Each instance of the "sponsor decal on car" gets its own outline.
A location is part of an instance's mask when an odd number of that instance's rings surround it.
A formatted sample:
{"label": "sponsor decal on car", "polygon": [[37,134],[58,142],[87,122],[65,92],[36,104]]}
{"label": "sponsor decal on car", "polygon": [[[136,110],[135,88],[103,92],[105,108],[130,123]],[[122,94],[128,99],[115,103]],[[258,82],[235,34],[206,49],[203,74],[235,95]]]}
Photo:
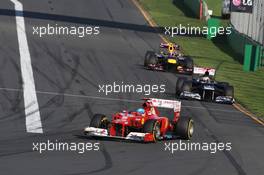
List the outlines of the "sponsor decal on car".
{"label": "sponsor decal on car", "polygon": [[88,135],[89,134],[97,136],[107,136],[108,135],[108,131],[105,129],[91,127],[87,127],[84,129],[84,133],[85,131]]}
{"label": "sponsor decal on car", "polygon": [[168,63],[175,64],[177,63],[176,59],[168,59]]}

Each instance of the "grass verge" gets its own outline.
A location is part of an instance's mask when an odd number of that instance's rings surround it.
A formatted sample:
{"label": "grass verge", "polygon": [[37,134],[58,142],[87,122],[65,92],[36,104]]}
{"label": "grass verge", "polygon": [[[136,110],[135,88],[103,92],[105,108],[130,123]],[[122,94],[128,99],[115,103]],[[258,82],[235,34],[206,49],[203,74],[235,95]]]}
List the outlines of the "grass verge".
{"label": "grass verge", "polygon": [[208,5],[208,9],[211,10],[213,10],[213,16],[221,17],[221,13],[222,3],[224,1],[220,0],[204,0],[207,4]]}
{"label": "grass verge", "polygon": [[[264,101],[264,68],[255,72],[245,72],[242,70],[242,66],[238,61],[237,55],[235,55],[226,43],[225,37],[218,37],[211,41],[201,37],[192,37],[178,36],[173,38],[168,38],[168,39],[181,45],[185,54],[192,56],[194,59],[196,65],[203,66],[212,67],[217,69],[216,79],[219,81],[227,81],[235,87],[235,98],[240,104],[259,117],[264,117],[264,109],[263,105]],[[154,21],[160,26],[177,26],[180,24],[187,26],[189,24],[192,26],[200,26],[205,25],[205,23],[188,15],[188,9],[186,9],[181,0],[138,0],[143,7],[151,16]]]}

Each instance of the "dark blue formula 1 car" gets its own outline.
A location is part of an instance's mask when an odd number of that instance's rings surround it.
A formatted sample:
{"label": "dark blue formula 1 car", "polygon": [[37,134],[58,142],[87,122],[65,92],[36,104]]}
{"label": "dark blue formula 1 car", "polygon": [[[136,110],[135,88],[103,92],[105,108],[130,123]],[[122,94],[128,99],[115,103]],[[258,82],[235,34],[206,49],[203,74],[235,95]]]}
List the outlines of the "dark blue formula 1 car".
{"label": "dark blue formula 1 car", "polygon": [[156,53],[152,51],[147,51],[144,62],[144,67],[147,69],[161,71],[168,71],[172,72],[188,74],[192,74],[193,72],[193,59],[187,56],[184,56],[181,54],[179,45],[170,43],[166,44],[161,43],[160,45],[160,49],[159,53]]}
{"label": "dark blue formula 1 car", "polygon": [[193,78],[192,80],[188,80],[185,78],[181,78],[183,77],[178,78],[176,85],[176,96],[182,99],[186,99],[188,100],[190,99],[208,101],[212,101],[217,103],[232,104],[234,103],[234,88],[226,82],[218,82],[212,79],[215,73],[215,69],[205,68],[201,68],[195,67],[194,70],[194,74],[199,74],[199,77]]}

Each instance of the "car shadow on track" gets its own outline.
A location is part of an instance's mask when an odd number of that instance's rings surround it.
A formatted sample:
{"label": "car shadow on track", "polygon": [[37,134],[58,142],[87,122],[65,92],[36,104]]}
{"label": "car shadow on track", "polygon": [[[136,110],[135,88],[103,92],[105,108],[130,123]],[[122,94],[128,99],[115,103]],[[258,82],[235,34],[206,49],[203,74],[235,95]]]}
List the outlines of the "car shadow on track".
{"label": "car shadow on track", "polygon": [[[115,138],[101,137],[91,136],[87,136],[80,134],[75,134],[74,136],[78,138],[79,139],[91,140],[96,141],[101,141],[114,142],[129,143],[146,144],[155,144],[155,142],[148,142],[138,141],[130,140]],[[163,142],[176,140],[180,140],[177,138],[172,138],[170,139],[164,139],[157,142]]]}
{"label": "car shadow on track", "polygon": [[18,11],[7,9],[0,9],[0,15],[7,16],[22,16],[26,18],[31,18],[36,19],[47,20],[65,22],[80,24],[88,25],[92,25],[106,27],[122,29],[137,31],[152,33],[163,33],[165,32],[163,27],[151,27],[153,26],[135,24],[127,23],[112,21],[97,19],[88,18],[71,16],[53,14],[36,12],[30,11]]}

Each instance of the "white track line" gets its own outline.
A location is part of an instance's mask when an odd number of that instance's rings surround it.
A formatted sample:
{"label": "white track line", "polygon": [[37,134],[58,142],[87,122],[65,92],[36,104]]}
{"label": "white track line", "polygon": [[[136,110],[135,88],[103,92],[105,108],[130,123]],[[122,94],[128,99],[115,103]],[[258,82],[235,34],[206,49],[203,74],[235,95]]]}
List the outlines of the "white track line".
{"label": "white track line", "polygon": [[[131,103],[142,103],[142,100],[134,100],[128,99],[114,98],[104,97],[100,97],[85,95],[72,94],[64,93],[51,92],[45,91],[36,91],[37,94],[49,95],[62,96],[69,97],[80,98],[84,98],[97,100],[112,101],[119,101]],[[208,109],[211,111],[227,112],[232,113],[240,113],[240,112],[235,110],[231,110],[213,109]],[[21,92],[24,91],[20,89],[8,88],[1,88],[0,86],[0,91],[10,91],[17,92]],[[199,107],[183,105],[182,104],[182,108],[186,108],[202,110],[208,110],[204,107]]]}
{"label": "white track line", "polygon": [[16,0],[9,0],[15,5],[16,17],[16,21],[18,40],[19,47],[20,57],[21,72],[23,81],[23,92],[25,109],[26,121],[26,128],[27,132],[34,133],[43,133],[42,125],[40,115],[39,107],[36,93],[32,67],[31,63],[31,59],[29,51],[27,38],[26,35],[24,18],[22,14],[23,14],[23,7],[22,3]]}

